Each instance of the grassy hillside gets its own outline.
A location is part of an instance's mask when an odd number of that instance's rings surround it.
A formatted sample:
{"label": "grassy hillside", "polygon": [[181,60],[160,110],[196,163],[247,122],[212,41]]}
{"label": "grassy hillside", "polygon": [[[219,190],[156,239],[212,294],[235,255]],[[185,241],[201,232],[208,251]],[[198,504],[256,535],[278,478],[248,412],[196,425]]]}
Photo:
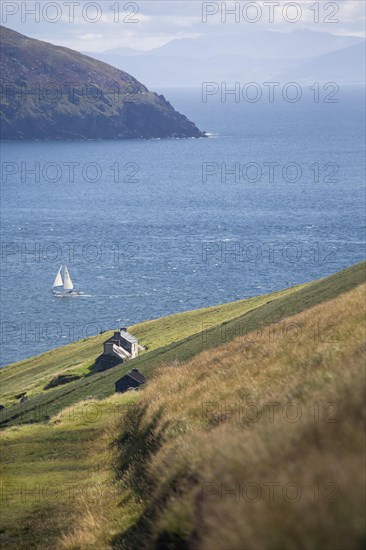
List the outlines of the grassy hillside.
{"label": "grassy hillside", "polygon": [[[359,549],[366,539],[363,517],[363,408],[365,343],[365,291],[363,263],[326,279],[274,296],[260,297],[253,309],[246,301],[198,312],[192,312],[136,326],[133,331],[151,347],[135,362],[149,374],[149,384],[137,394],[112,395],[112,371],[92,376],[52,391],[56,410],[69,399],[72,405],[43,423],[7,427],[2,431],[3,489],[6,505],[0,539],[5,548],[61,548],[65,549],[142,548],[211,550],[274,549]],[[171,340],[154,351],[153,344],[163,332]],[[202,335],[200,324],[222,323]],[[80,401],[87,389],[99,399]],[[51,352],[61,357],[68,347]],[[33,399],[44,399],[48,392]],[[193,328],[187,328],[189,318]]]}
{"label": "grassy hillside", "polygon": [[[14,395],[26,391],[28,397],[34,397],[44,392],[44,387],[56,376],[62,374],[78,374],[85,377],[94,373],[92,368],[96,358],[100,355],[103,349],[103,342],[112,335],[114,331],[109,331],[50,351],[34,357],[12,364],[0,369],[0,403],[8,406],[18,402]],[[156,320],[143,322],[128,328],[139,340],[146,349],[142,354],[162,348],[201,332],[209,326],[215,326],[221,323],[228,321],[264,304],[269,300],[269,295],[265,295],[235,302],[173,315]],[[287,296],[305,286],[302,285],[271,294],[271,299]]]}
{"label": "grassy hillside", "polygon": [[[203,352],[187,363],[178,367],[165,366],[147,387],[139,404],[130,411],[122,426],[118,467],[125,485],[144,502],[144,511],[136,525],[114,538],[115,548],[191,548],[207,550],[254,548],[309,548],[360,548],[365,543],[363,450],[364,446],[365,284],[331,301],[314,307],[288,320],[298,331],[286,336],[275,326],[273,339],[239,337],[211,352]],[[331,335],[314,335],[314,323],[333,328]]]}
{"label": "grassy hillside", "polygon": [[101,399],[114,393],[114,382],[132,367],[136,367],[149,376],[155,368],[163,364],[180,360],[187,360],[205,349],[211,349],[240,335],[260,329],[264,330],[268,324],[278,322],[285,317],[293,315],[324,301],[331,299],[363,282],[365,278],[365,264],[361,263],[329,277],[273,294],[211,308],[189,312],[137,325],[130,329],[148,349],[143,355],[129,362],[102,373],[90,375],[61,387],[43,391],[44,383],[55,375],[65,371],[70,372],[80,369],[88,370],[102,349],[102,341],[107,337],[108,333],[66,346],[35,358],[6,367],[0,371],[1,398],[0,403],[9,404],[21,391],[26,391],[30,398],[24,405],[16,404],[1,411],[1,424],[6,425],[44,420],[57,413],[64,408],[90,396]]}

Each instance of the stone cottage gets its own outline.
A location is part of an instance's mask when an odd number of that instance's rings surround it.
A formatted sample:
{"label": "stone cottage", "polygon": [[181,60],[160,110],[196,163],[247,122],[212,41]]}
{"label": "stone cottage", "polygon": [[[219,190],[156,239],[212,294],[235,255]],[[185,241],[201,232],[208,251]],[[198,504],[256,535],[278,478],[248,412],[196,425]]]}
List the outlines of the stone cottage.
{"label": "stone cottage", "polygon": [[102,371],[113,367],[130,359],[137,357],[140,349],[144,349],[138,344],[137,338],[130,334],[124,326],[119,331],[115,331],[111,337],[103,343],[103,353],[96,359],[95,366],[96,371]]}

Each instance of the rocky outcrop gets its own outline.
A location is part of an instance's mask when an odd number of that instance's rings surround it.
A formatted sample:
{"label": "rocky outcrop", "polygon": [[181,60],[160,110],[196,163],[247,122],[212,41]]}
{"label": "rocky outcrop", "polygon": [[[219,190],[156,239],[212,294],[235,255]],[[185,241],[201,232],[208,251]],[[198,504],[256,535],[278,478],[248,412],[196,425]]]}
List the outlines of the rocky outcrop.
{"label": "rocky outcrop", "polygon": [[63,385],[81,378],[81,376],[76,374],[60,374],[55,377],[49,382],[45,385],[44,390],[47,390],[58,386]]}
{"label": "rocky outcrop", "polygon": [[27,139],[51,140],[78,139],[182,138],[193,137],[202,137],[206,135],[183,115],[177,112],[163,96],[149,91],[145,86],[128,74],[109,65],[72,50],[30,38],[1,26],[1,62],[2,84],[0,106],[1,138],[10,140]]}

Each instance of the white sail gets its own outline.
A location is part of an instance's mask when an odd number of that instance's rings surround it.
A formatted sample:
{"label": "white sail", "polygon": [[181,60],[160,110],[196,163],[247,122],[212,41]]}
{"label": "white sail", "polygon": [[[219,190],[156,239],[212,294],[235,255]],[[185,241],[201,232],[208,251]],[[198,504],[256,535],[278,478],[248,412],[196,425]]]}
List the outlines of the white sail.
{"label": "white sail", "polygon": [[63,266],[61,266],[57,274],[53,284],[53,288],[56,287],[63,286],[63,282],[61,273],[62,267]]}
{"label": "white sail", "polygon": [[66,265],[65,264],[64,271],[64,290],[72,290],[74,287],[73,283],[70,276]]}

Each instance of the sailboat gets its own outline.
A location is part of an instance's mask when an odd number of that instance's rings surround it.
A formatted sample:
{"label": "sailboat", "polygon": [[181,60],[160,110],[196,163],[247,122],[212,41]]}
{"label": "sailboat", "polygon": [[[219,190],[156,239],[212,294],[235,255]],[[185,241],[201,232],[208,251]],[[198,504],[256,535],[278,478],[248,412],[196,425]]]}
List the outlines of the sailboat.
{"label": "sailboat", "polygon": [[55,278],[53,285],[53,292],[55,295],[62,296],[80,295],[82,293],[74,290],[74,285],[71,279],[67,266],[66,265],[60,267]]}

